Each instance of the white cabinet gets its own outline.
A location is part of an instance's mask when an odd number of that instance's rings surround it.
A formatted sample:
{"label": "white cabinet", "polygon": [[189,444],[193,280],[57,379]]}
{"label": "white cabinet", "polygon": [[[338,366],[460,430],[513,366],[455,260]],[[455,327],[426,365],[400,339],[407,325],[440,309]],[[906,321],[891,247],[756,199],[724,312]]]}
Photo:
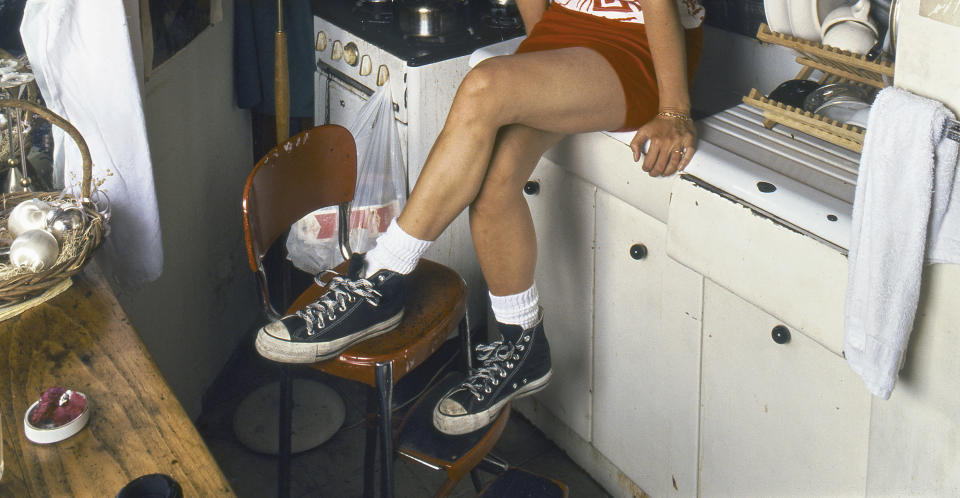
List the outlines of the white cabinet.
{"label": "white cabinet", "polygon": [[936,264],[924,268],[924,280],[915,323],[903,368],[889,400],[873,399],[869,449],[868,496],[960,496],[960,375],[960,309],[957,305],[960,288],[960,265]]}
{"label": "white cabinet", "polygon": [[572,175],[548,160],[542,160],[530,180],[540,187],[538,193],[526,196],[536,225],[539,252],[536,279],[544,313],[544,327],[550,343],[554,375],[549,386],[537,395],[537,399],[582,439],[589,441],[591,424],[593,281],[593,246],[595,231],[594,207],[596,188]]}
{"label": "white cabinet", "polygon": [[595,254],[595,280],[593,432],[593,445],[650,496],[695,496],[697,492],[697,463],[702,277],[668,258],[665,251],[666,228],[663,223],[601,190],[597,195],[597,230]]}
{"label": "white cabinet", "polygon": [[789,342],[781,344],[774,341],[772,332],[781,322],[708,280],[704,284],[701,409],[701,495],[710,497],[779,496],[864,496],[866,489],[867,456],[870,415],[870,396],[843,359],[800,333],[792,333]]}

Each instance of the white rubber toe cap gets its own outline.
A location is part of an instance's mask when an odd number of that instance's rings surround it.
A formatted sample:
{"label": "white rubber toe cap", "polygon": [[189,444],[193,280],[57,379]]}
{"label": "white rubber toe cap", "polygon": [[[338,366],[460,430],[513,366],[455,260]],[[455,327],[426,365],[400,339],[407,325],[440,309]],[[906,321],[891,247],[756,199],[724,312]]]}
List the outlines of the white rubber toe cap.
{"label": "white rubber toe cap", "polygon": [[464,407],[459,403],[449,398],[444,398],[439,404],[437,408],[439,412],[446,416],[461,416],[467,413]]}
{"label": "white rubber toe cap", "polygon": [[275,321],[263,327],[262,332],[263,332],[277,339],[288,341],[291,339],[289,332],[285,325],[282,321]]}

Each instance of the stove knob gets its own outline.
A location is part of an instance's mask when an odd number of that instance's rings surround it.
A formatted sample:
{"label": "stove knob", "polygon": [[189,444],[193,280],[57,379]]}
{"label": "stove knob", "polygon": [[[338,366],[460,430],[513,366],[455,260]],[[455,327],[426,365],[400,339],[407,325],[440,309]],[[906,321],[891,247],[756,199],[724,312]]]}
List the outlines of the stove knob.
{"label": "stove knob", "polygon": [[388,82],[389,78],[389,71],[386,65],[380,65],[378,69],[377,78],[377,86],[382,86]]}
{"label": "stove knob", "polygon": [[333,43],[332,48],[331,57],[333,61],[340,60],[343,56],[343,47],[341,41],[335,40]]}
{"label": "stove knob", "polygon": [[316,47],[316,51],[325,51],[328,43],[327,37],[324,31],[319,31],[317,35],[315,49]]}
{"label": "stove knob", "polygon": [[351,66],[356,66],[359,61],[359,51],[357,46],[354,42],[350,42],[346,44],[343,50],[343,60]]}
{"label": "stove knob", "polygon": [[371,74],[372,70],[372,61],[369,55],[363,55],[360,61],[360,65],[359,74],[362,76],[366,76]]}

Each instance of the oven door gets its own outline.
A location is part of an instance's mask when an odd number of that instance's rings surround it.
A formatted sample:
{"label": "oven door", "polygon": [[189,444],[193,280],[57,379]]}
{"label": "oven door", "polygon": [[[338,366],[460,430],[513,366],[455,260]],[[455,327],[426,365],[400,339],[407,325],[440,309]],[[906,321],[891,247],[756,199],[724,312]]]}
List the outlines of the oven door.
{"label": "oven door", "polygon": [[[343,78],[331,71],[320,68],[317,73],[315,103],[315,121],[316,125],[327,124],[336,124],[349,128],[362,107],[369,99],[373,92],[357,82]],[[407,162],[408,125],[395,118],[398,131],[403,158],[405,163]]]}

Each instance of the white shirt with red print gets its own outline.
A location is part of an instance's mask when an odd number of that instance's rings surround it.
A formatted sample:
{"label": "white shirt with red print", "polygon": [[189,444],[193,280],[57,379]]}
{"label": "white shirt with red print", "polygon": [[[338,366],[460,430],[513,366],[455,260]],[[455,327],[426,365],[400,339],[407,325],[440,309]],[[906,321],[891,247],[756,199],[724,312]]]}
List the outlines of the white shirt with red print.
{"label": "white shirt with red print", "polygon": [[[639,0],[551,0],[560,7],[596,16],[625,22],[644,23],[644,17]],[[697,0],[676,0],[682,26],[686,29],[696,28],[702,24],[706,12]]]}

